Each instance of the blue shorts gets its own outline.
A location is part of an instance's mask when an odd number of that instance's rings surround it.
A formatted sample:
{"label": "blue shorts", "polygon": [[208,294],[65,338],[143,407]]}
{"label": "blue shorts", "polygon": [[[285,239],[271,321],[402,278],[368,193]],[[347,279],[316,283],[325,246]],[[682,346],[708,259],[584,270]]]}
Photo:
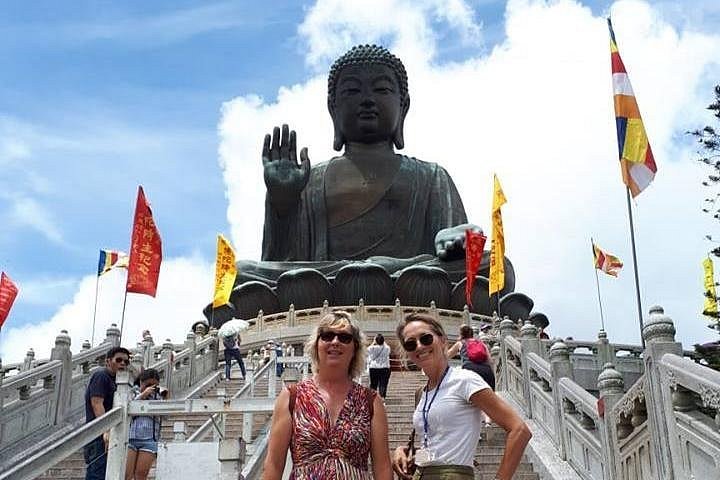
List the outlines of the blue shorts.
{"label": "blue shorts", "polygon": [[138,451],[147,452],[157,454],[158,448],[158,442],[154,440],[150,439],[129,439],[129,443],[128,447],[133,450]]}

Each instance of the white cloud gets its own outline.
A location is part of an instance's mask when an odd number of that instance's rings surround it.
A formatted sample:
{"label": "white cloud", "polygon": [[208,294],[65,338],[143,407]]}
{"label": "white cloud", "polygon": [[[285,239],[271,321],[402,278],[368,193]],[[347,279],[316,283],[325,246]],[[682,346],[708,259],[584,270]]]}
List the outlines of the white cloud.
{"label": "white cloud", "polygon": [[[621,257],[626,265],[619,279],[600,278],[607,325],[611,341],[639,343],[625,195],[617,161],[609,57],[609,41],[605,19],[593,16],[591,10],[574,1],[510,0],[506,13],[506,38],[487,55],[479,52],[465,61],[442,65],[434,57],[437,20],[443,28],[468,29],[476,24],[458,24],[455,17],[431,18],[442,5],[468,9],[466,2],[432,2],[374,1],[370,8],[351,2],[320,0],[310,10],[299,31],[308,45],[306,60],[311,66],[321,66],[352,44],[383,40],[403,59],[408,69],[412,104],[405,128],[407,154],[442,164],[451,173],[462,195],[469,218],[488,230],[492,172],[498,173],[510,203],[503,209],[508,253],[518,273],[518,288],[535,299],[537,309],[549,314],[552,334],[589,339],[595,336],[600,325],[589,243],[591,234],[605,248]],[[703,108],[710,101],[711,83],[719,74],[720,36],[673,29],[646,2],[627,0],[614,3],[612,13],[617,39],[635,89],[659,167],[656,182],[636,201],[635,218],[644,313],[654,303],[662,304],[675,321],[680,339],[687,344],[710,336],[698,314],[702,303],[700,261],[709,247],[701,242],[704,232],[712,227],[701,214],[700,172],[679,135],[689,127],[710,121]],[[277,100],[271,103],[250,94],[225,103],[220,129],[220,153],[229,202],[228,215],[239,257],[259,259],[264,199],[260,151],[263,134],[285,121],[298,130],[298,144],[309,147],[311,162],[318,163],[331,157],[332,128],[325,108],[325,73],[298,85],[280,89]]]}
{"label": "white cloud", "polygon": [[16,225],[23,226],[33,229],[42,234],[51,241],[58,244],[63,244],[63,238],[60,229],[52,215],[41,203],[34,199],[29,197],[14,198],[12,209],[10,215],[10,221]]}
{"label": "white cloud", "polygon": [[[156,298],[143,295],[129,294],[127,301],[122,345],[133,347],[140,338],[143,329],[150,329],[156,343],[161,343],[168,337],[174,342],[182,342],[189,331],[191,324],[202,317],[201,309],[211,298],[214,266],[204,261],[198,255],[190,258],[179,258],[167,259],[162,263]],[[91,338],[96,276],[86,276],[79,281],[74,298],[47,321],[15,327],[7,324],[0,341],[0,356],[5,364],[21,361],[30,346],[34,349],[37,359],[48,358],[56,336],[63,329],[68,331],[72,339],[72,352],[78,352],[84,340]],[[113,323],[120,325],[126,274],[123,269],[115,269],[100,278],[95,331],[95,345],[104,338],[106,329]]]}

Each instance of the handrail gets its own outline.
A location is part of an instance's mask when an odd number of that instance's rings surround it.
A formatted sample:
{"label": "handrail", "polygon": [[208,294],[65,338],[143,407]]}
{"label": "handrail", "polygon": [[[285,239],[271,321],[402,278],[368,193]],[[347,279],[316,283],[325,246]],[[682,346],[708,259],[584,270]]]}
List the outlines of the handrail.
{"label": "handrail", "polygon": [[527,361],[528,367],[536,371],[539,376],[549,382],[552,382],[552,375],[550,365],[548,361],[544,359],[539,355],[533,352],[530,352],[527,357]]}
{"label": "handrail", "polygon": [[[254,373],[251,381],[244,384],[231,398],[231,400],[238,398],[250,390],[252,383],[263,375],[269,369],[272,364],[274,368],[275,363],[274,359],[264,365]],[[207,419],[186,441],[186,443],[195,442],[204,437],[208,432],[220,415],[216,413]]]}
{"label": "handrail", "polygon": [[557,382],[560,390],[561,396],[570,400],[589,417],[596,421],[599,418],[597,410],[597,399],[576,383],[567,377],[563,377]]}
{"label": "handrail", "polygon": [[62,362],[58,360],[52,360],[40,366],[20,373],[4,379],[0,386],[0,390],[9,390],[21,387],[25,385],[30,385],[30,381],[36,381],[43,377],[53,373],[61,367]]}
{"label": "handrail", "polygon": [[114,407],[103,415],[86,424],[59,440],[46,447],[25,460],[4,472],[0,473],[0,480],[23,480],[34,479],[97,437],[124,420],[123,407]]}
{"label": "handrail", "polygon": [[87,350],[83,350],[72,356],[72,363],[73,367],[75,367],[89,361],[92,361],[96,359],[101,355],[105,355],[108,350],[112,348],[112,344],[108,342],[103,342],[96,346]]}

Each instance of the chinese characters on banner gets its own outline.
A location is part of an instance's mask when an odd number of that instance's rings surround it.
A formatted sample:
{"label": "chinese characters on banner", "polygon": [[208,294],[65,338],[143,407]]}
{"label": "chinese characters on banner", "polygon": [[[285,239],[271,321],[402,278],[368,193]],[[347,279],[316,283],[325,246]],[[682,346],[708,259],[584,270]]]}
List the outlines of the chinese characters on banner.
{"label": "chinese characters on banner", "polygon": [[223,235],[219,234],[217,240],[217,248],[215,278],[215,287],[213,303],[213,309],[229,303],[229,299],[235,280],[237,271],[235,261],[235,255],[233,249]]}
{"label": "chinese characters on banner", "polygon": [[466,300],[467,305],[472,307],[472,302],[471,297],[476,275],[482,259],[484,246],[486,242],[486,237],[482,233],[474,232],[469,229],[466,232],[465,250],[466,254],[466,284],[465,288]]}
{"label": "chinese characters on banner", "polygon": [[8,316],[11,308],[18,293],[18,289],[7,275],[3,271],[0,276],[0,328],[1,328]]}
{"label": "chinese characters on banner", "polygon": [[146,200],[142,186],[138,190],[138,194],[134,219],[126,288],[127,293],[137,293],[146,294],[154,297],[156,293],[162,255],[162,245],[160,236],[153,219],[151,210]]}
{"label": "chinese characters on banner", "polygon": [[503,224],[502,223],[501,207],[507,201],[502,190],[499,180],[495,174],[494,179],[494,185],[492,209],[492,220],[493,232],[492,232],[489,281],[489,295],[501,291],[504,287],[504,253],[505,249]]}

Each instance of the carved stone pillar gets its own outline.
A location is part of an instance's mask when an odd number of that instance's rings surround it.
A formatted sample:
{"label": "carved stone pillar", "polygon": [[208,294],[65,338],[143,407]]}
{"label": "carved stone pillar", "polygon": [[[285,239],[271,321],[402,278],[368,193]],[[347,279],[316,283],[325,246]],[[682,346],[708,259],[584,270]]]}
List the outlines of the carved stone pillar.
{"label": "carved stone pillar", "polygon": [[508,373],[507,369],[508,355],[505,339],[509,336],[515,336],[517,332],[514,322],[510,320],[507,317],[499,323],[501,351],[500,352],[500,365],[497,371],[499,375],[496,374],[496,381],[499,390],[507,390],[509,385],[508,380]]}
{"label": "carved stone pillar", "polygon": [[522,369],[524,381],[523,384],[523,393],[525,400],[527,418],[533,418],[533,412],[531,394],[530,370],[528,364],[527,358],[529,353],[534,353],[540,355],[541,344],[538,335],[538,328],[527,319],[520,330],[520,336],[522,348]]}
{"label": "carved stone pillar", "polygon": [[62,363],[60,375],[57,386],[57,399],[55,417],[55,425],[61,424],[66,420],[70,403],[70,397],[72,389],[72,355],[70,349],[71,339],[66,330],[61,330],[60,334],[56,337],[55,346],[51,352],[51,360],[58,360]]}
{"label": "carved stone pillar", "polygon": [[612,417],[608,417],[608,414],[622,397],[624,393],[624,383],[622,374],[616,370],[612,363],[605,363],[602,371],[598,377],[598,383],[599,397],[598,406],[600,421],[600,427],[602,447],[603,451],[602,456],[607,462],[607,466],[603,470],[605,480],[612,480],[616,478],[621,478],[621,473],[617,461],[620,455],[616,455],[617,445],[616,437],[617,437],[615,421]]}
{"label": "carved stone pillar", "polygon": [[555,426],[554,430],[558,436],[559,455],[563,460],[567,460],[567,455],[568,447],[563,425],[564,421],[564,407],[563,400],[560,395],[558,385],[561,378],[566,377],[574,380],[570,355],[567,347],[562,341],[558,341],[551,346],[549,354],[551,366],[552,378],[552,391],[555,421]]}
{"label": "carved stone pillar", "polygon": [[33,349],[34,348],[29,348],[23,361],[23,365],[21,369],[22,372],[27,371],[31,369],[33,367],[35,359],[35,353]]}
{"label": "carved stone pillar", "polygon": [[113,347],[120,346],[120,330],[115,323],[112,323],[110,327],[106,331],[106,337],[105,342],[110,343]]}
{"label": "carved stone pillar", "polygon": [[188,374],[188,383],[184,387],[189,387],[194,383],[196,374],[196,336],[193,332],[189,332],[186,336],[185,345],[185,349],[190,349],[190,354],[188,358],[187,365],[189,371]]}
{"label": "carved stone pillar", "polygon": [[610,344],[608,340],[607,333],[601,329],[598,334],[597,354],[598,364],[603,366],[609,363],[614,365],[616,360],[615,359],[615,355],[614,348]]}
{"label": "carved stone pillar", "polygon": [[296,326],[296,322],[295,307],[293,303],[292,302],[289,306],[288,313],[288,319],[287,323],[288,327],[292,327]]}
{"label": "carved stone pillar", "polygon": [[163,345],[162,350],[161,357],[167,360],[167,363],[165,369],[165,387],[173,393],[175,393],[172,382],[172,374],[174,367],[174,348],[172,342],[168,337]]}
{"label": "carved stone pillar", "polygon": [[675,328],[671,319],[664,314],[664,310],[659,306],[652,306],[650,310],[649,319],[645,322],[642,333],[646,346],[644,353],[647,404],[650,408],[648,412],[649,425],[652,441],[652,452],[657,469],[657,475],[660,480],[669,480],[683,477],[682,460],[680,454],[681,450],[675,428],[675,418],[669,384],[663,384],[663,373],[659,364],[660,359],[666,354],[674,354],[682,357],[682,344],[675,342]]}

